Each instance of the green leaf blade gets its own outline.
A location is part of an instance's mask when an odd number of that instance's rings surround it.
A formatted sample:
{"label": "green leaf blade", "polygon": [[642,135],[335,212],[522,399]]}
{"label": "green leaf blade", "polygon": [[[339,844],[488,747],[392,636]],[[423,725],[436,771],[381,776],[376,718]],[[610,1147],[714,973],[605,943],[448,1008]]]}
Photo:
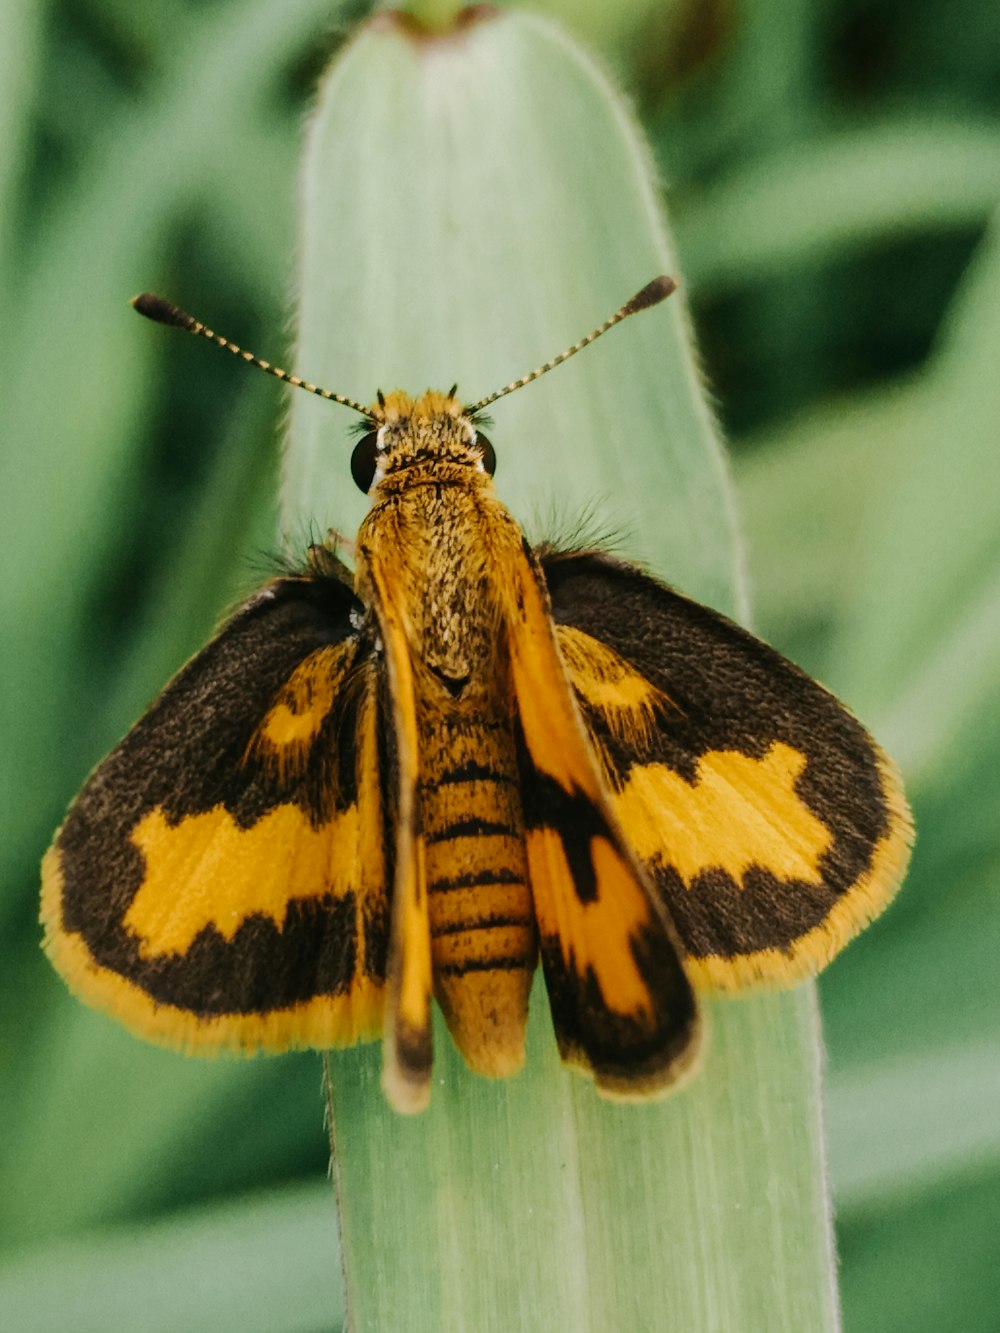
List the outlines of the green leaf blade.
{"label": "green leaf blade", "polygon": [[[831,1330],[837,1321],[818,1111],[818,1035],[813,991],[707,1006],[712,1030],[705,1070],[690,1090],[666,1103],[638,1108],[605,1104],[588,1084],[560,1067],[540,982],[529,1023],[527,1068],[518,1078],[494,1085],[468,1074],[439,1022],[431,1108],[410,1121],[389,1111],[379,1089],[380,1054],[374,1046],[336,1054],[331,1060],[348,1305],[355,1329],[638,1328]],[[676,270],[644,148],[621,101],[592,63],[551,26],[521,13],[483,18],[443,37],[420,36],[384,15],[360,32],[323,82],[306,158],[297,363],[307,377],[363,401],[382,390],[451,386],[471,402],[546,360],[596,325],[656,273]],[[628,534],[628,553],[652,562],[676,584],[728,611],[742,609],[738,548],[726,470],[697,376],[682,300],[676,296],[495,408],[498,490],[522,521],[548,508],[561,516],[593,507]],[[299,394],[293,400],[283,499],[287,529],[355,529],[366,506],[347,481],[350,417]]]}

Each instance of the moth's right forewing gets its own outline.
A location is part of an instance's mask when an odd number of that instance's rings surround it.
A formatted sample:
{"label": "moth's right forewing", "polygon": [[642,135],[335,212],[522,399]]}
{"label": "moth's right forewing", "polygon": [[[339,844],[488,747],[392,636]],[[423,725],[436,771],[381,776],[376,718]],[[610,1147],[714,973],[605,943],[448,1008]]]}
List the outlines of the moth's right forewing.
{"label": "moth's right forewing", "polygon": [[623,839],[578,712],[560,655],[541,570],[526,547],[511,568],[506,593],[506,618],[516,713],[521,795],[531,886],[553,1021],[564,1061],[594,1076],[599,1092],[616,1099],[635,1100],[659,1095],[681,1083],[695,1068],[700,1038],[699,1015],[672,926]]}
{"label": "moth's right forewing", "polygon": [[688,973],[699,988],[722,991],[795,984],[818,971],[892,899],[905,871],[914,831],[896,768],[865,729],[833,695],[761,641],[729,621],[615,558],[587,553],[548,556],[544,564],[560,643],[594,752],[598,755],[621,827],[667,908],[683,942]]}

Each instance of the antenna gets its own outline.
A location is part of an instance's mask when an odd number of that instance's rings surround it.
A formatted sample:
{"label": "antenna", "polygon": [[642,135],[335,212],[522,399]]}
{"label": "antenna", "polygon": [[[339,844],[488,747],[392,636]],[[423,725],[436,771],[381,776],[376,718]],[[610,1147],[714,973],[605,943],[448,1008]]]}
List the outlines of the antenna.
{"label": "antenna", "polygon": [[[219,334],[172,303],[157,295],[144,293],[132,298],[131,304],[139,313],[156,322],[179,328],[206,339],[277,379],[322,398],[345,406],[370,419],[370,409],[352,398],[315,385],[260,358]],[[465,409],[466,416],[478,413],[499,399],[538,379],[592,343],[624,319],[661,302],[676,290],[677,284],[673,278],[662,274],[645,286],[599,327],[552,359]]]}
{"label": "antenna", "polygon": [[527,385],[561,364],[592,343],[624,319],[661,302],[676,290],[677,284],[673,278],[661,274],[644,287],[608,319],[585,337],[554,358],[465,409],[467,416],[479,412],[499,399]]}
{"label": "antenna", "polygon": [[258,357],[217,333],[172,303],[154,294],[144,293],[132,298],[131,304],[139,313],[156,322],[179,328],[206,339],[277,379],[327,400],[341,404],[368,418],[371,414],[367,407],[351,398],[317,386]]}

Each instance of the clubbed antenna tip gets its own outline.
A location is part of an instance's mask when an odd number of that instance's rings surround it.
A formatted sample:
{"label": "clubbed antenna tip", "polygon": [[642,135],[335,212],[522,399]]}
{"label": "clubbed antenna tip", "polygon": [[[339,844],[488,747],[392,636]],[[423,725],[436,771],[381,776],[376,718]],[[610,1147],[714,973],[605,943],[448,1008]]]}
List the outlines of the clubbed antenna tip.
{"label": "clubbed antenna tip", "polygon": [[277,379],[327,400],[346,406],[365,417],[370,417],[369,410],[361,403],[344,395],[322,388],[265,361],[219,334],[166,299],[151,293],[143,293],[132,298],[130,303],[137,312],[156,322],[181,329],[202,337]]}
{"label": "clubbed antenna tip", "polygon": [[623,307],[623,316],[634,314],[650,307],[669,297],[677,288],[677,282],[671,277],[667,275],[660,275],[645,286]]}
{"label": "clubbed antenna tip", "polygon": [[627,317],[656,305],[674,292],[677,287],[676,280],[666,275],[660,275],[647,284],[608,319],[585,337],[539,367],[468,407],[467,412],[475,414],[501,398],[531,383],[578,353]]}
{"label": "clubbed antenna tip", "polygon": [[163,324],[189,330],[196,322],[192,317],[172,303],[157,295],[146,292],[133,297],[130,303],[137,312],[154,321]]}

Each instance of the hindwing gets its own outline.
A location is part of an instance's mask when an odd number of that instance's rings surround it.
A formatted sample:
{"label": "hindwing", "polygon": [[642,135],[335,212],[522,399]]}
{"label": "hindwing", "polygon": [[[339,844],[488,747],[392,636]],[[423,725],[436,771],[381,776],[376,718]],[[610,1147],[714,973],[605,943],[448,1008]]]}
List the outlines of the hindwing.
{"label": "hindwing", "polygon": [[700,987],[725,991],[755,984],[786,986],[819,970],[890,900],[904,875],[913,829],[895,768],[866,731],[830,693],[766,645],[722,616],[660,584],[637,569],[603,554],[547,555],[543,561],[562,656],[624,836],[645,867],[682,940],[689,976]]}
{"label": "hindwing", "polygon": [[44,946],[73,989],[148,1038],[194,1050],[279,1050],[289,1046],[342,1044],[378,1034],[382,1017],[389,929],[387,889],[394,853],[385,831],[394,824],[394,794],[384,788],[378,676],[372,647],[358,629],[361,608],[340,568],[327,559],[325,572],[275,579],[250,598],[211,642],[171,681],[143,718],[91,775],[57,834],[43,866]]}

